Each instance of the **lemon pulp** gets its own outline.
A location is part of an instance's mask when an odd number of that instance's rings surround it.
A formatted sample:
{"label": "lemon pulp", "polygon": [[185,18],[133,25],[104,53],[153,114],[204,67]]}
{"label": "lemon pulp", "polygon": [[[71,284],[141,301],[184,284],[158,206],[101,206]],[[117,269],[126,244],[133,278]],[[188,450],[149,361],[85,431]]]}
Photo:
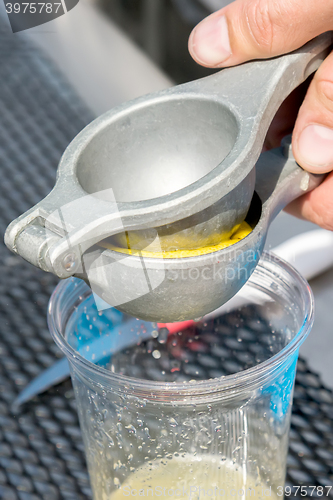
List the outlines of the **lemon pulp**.
{"label": "lemon pulp", "polygon": [[126,500],[126,497],[146,498],[156,500],[160,497],[166,499],[174,500],[186,498],[191,500],[240,499],[254,498],[261,500],[268,497],[272,500],[278,500],[276,494],[272,487],[268,487],[260,478],[254,478],[246,471],[246,465],[242,467],[227,459],[222,462],[220,457],[205,456],[199,457],[187,456],[183,458],[179,457],[168,460],[155,460],[139,468],[129,476],[116,491],[111,494],[108,500]]}
{"label": "lemon pulp", "polygon": [[194,249],[180,249],[161,251],[150,251],[144,249],[140,250],[132,248],[126,248],[118,245],[109,240],[105,240],[99,244],[101,247],[129,255],[139,256],[143,257],[162,258],[170,259],[175,258],[182,258],[193,257],[211,253],[218,251],[233,245],[247,236],[252,230],[251,226],[245,221],[234,227],[228,239],[225,239],[216,245],[212,245]]}

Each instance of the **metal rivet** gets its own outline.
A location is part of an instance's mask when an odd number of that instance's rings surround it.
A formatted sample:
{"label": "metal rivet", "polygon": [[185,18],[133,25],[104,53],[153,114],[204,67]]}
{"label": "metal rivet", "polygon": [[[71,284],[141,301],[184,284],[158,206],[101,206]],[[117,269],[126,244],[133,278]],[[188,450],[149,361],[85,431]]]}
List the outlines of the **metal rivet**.
{"label": "metal rivet", "polygon": [[62,265],[65,270],[69,272],[72,271],[73,271],[77,264],[76,257],[75,253],[68,253],[64,258],[62,262]]}

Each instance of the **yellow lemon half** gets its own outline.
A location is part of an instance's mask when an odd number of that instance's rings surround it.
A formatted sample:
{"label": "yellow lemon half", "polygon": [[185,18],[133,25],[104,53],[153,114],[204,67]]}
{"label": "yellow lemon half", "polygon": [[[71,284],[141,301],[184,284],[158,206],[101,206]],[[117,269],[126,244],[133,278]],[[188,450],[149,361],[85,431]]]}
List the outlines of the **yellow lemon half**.
{"label": "yellow lemon half", "polygon": [[228,247],[236,243],[246,237],[252,230],[251,226],[244,221],[239,225],[235,226],[232,231],[229,239],[223,241],[217,245],[207,246],[197,249],[180,249],[168,251],[152,251],[142,250],[120,247],[111,243],[110,241],[105,240],[98,244],[104,248],[129,255],[154,258],[163,258],[168,259],[193,257],[207,254],[215,252]]}

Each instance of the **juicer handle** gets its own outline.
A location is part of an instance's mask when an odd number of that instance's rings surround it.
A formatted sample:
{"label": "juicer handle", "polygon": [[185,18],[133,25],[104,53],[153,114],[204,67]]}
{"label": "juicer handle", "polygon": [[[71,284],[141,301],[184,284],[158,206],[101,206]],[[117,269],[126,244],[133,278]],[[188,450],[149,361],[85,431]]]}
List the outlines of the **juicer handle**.
{"label": "juicer handle", "polygon": [[267,128],[263,127],[263,123],[269,123],[282,103],[290,94],[296,88],[300,85],[312,74],[316,71],[332,49],[333,37],[333,32],[329,31],[316,37],[297,50],[274,58],[252,61],[236,66],[224,69],[207,79],[207,85],[212,78],[211,85],[216,85],[218,94],[226,96],[229,106],[234,109],[243,121],[242,125],[247,126],[247,121],[252,122],[250,126],[258,130],[259,135],[266,134]]}
{"label": "juicer handle", "polygon": [[256,165],[256,183],[255,190],[259,196],[262,203],[262,211],[265,212],[265,221],[268,227],[271,222],[283,208],[295,199],[319,186],[328,174],[315,174],[307,172],[298,165],[293,155],[291,145],[291,136],[286,136],[282,141],[280,147],[261,154]]}
{"label": "juicer handle", "polygon": [[186,85],[187,91],[203,97],[209,97],[224,107],[225,121],[228,125],[228,132],[234,141],[230,152],[223,160],[223,172],[228,172],[228,182],[223,181],[218,186],[218,191],[221,196],[234,189],[248,174],[259,157],[268,130],[272,120],[284,100],[316,70],[331,51],[332,43],[332,32],[327,32],[310,41],[302,47],[292,52],[274,58],[250,61],[240,65],[225,68],[214,74]]}

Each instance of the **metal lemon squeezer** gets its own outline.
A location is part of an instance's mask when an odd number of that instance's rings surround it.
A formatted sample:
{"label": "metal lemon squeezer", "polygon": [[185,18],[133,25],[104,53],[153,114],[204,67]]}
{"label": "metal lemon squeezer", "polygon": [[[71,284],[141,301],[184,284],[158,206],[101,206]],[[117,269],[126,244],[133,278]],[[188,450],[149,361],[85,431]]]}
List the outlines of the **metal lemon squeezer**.
{"label": "metal lemon squeezer", "polygon": [[[68,146],[59,164],[56,186],[46,198],[10,224],[6,231],[5,242],[10,249],[34,265],[63,278],[74,276],[85,280],[102,300],[126,313],[144,320],[169,322],[201,317],[225,303],[243,286],[257,265],[264,246],[267,230],[274,217],[289,202],[319,185],[324,176],[307,173],[298,166],[291,153],[290,139],[286,138],[280,148],[260,154],[267,130],[280,105],[291,92],[316,70],[329,51],[332,35],[327,32],[293,53],[272,59],[252,62],[223,70],[211,76],[137,99],[108,112],[91,123]],[[219,249],[219,242],[228,240],[234,229],[246,219],[253,231],[234,245]],[[174,258],[163,258],[163,252],[169,256],[171,251]]]}

